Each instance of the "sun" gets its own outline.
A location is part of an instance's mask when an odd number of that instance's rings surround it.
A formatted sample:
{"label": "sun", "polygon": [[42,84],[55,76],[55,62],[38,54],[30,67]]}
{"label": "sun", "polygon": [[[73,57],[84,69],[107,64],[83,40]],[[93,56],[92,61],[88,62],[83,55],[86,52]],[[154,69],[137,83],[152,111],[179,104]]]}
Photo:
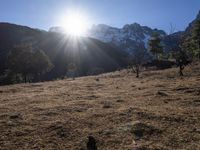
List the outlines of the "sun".
{"label": "sun", "polygon": [[85,35],[88,28],[88,21],[85,16],[80,13],[70,13],[68,14],[62,18],[62,24],[61,22],[63,29],[64,27],[64,31],[68,34],[72,35],[73,36],[81,36]]}

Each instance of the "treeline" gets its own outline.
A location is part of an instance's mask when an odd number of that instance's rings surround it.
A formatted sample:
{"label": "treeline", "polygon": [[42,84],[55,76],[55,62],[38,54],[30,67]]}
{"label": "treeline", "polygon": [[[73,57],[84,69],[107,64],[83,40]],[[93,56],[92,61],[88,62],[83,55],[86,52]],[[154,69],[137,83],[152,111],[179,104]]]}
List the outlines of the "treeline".
{"label": "treeline", "polygon": [[44,52],[44,51],[37,49],[33,49],[31,44],[23,44],[15,46],[12,48],[7,56],[6,66],[7,68],[4,75],[2,76],[1,77],[1,82],[4,84],[8,84],[24,82],[34,82],[41,81],[41,77],[47,72],[51,70],[53,67],[53,65],[49,58]]}

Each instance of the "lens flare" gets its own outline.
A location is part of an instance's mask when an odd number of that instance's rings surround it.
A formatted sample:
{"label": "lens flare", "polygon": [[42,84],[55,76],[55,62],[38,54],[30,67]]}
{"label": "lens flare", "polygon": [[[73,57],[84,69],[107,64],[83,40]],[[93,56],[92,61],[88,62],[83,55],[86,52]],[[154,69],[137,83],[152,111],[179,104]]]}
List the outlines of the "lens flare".
{"label": "lens flare", "polygon": [[64,29],[66,33],[71,35],[74,36],[81,36],[85,35],[88,28],[88,21],[84,15],[80,13],[76,13],[70,12],[72,13],[68,13],[68,14],[63,16],[62,18],[61,25]]}

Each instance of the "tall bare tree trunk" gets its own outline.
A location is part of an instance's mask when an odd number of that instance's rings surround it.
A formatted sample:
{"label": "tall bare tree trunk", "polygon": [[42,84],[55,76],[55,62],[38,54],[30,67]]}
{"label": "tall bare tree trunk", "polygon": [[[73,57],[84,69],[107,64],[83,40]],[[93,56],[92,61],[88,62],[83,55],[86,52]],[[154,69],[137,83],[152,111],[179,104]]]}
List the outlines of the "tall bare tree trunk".
{"label": "tall bare tree trunk", "polygon": [[139,65],[136,65],[136,78],[139,78]]}
{"label": "tall bare tree trunk", "polygon": [[27,76],[28,75],[24,74],[24,78],[25,84],[27,81]]}
{"label": "tall bare tree trunk", "polygon": [[198,58],[200,61],[200,41],[198,44]]}

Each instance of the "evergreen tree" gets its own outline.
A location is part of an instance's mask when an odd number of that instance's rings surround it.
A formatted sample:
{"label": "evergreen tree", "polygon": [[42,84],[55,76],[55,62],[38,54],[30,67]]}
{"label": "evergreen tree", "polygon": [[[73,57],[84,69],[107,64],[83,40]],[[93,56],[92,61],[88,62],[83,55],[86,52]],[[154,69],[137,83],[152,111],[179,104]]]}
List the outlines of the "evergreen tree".
{"label": "evergreen tree", "polygon": [[163,52],[163,48],[161,44],[161,39],[159,34],[158,33],[154,33],[149,41],[148,45],[149,47],[149,51],[155,56],[158,61],[159,57],[159,54],[162,54]]}
{"label": "evergreen tree", "polygon": [[195,55],[196,46],[194,41],[190,36],[186,38],[185,38],[182,44],[183,49],[184,49],[188,56],[192,59],[194,59]]}
{"label": "evergreen tree", "polygon": [[196,47],[195,54],[195,56],[199,58],[200,60],[200,19],[196,21],[192,30],[192,39]]}
{"label": "evergreen tree", "polygon": [[8,56],[8,67],[13,73],[18,74],[22,74],[22,75],[26,84],[27,81],[27,78],[30,73],[31,73],[32,69],[32,63],[33,59],[32,50],[31,46],[26,44],[20,44],[22,45],[15,46],[10,52]]}
{"label": "evergreen tree", "polygon": [[[36,78],[42,74],[48,71],[52,68],[52,64],[47,55],[42,51],[41,50],[33,51],[31,45],[23,44],[24,45],[15,46],[10,52],[8,56],[8,67],[17,77],[17,74],[21,74],[23,76],[25,84],[26,83],[28,78],[30,82],[30,77],[34,75],[35,75],[34,77]],[[38,80],[37,78],[36,80]]]}
{"label": "evergreen tree", "polygon": [[191,35],[190,35],[185,38],[183,43],[182,44],[183,49],[187,52],[188,56],[192,59],[196,58],[200,59],[200,20],[197,20],[194,24],[192,30]]}
{"label": "evergreen tree", "polygon": [[51,70],[53,66],[53,65],[50,60],[48,56],[43,52],[45,51],[39,50],[38,50],[33,53],[33,57],[32,68],[33,68],[32,72],[35,76],[36,80],[35,78],[36,81],[40,80],[40,76],[45,73]]}

